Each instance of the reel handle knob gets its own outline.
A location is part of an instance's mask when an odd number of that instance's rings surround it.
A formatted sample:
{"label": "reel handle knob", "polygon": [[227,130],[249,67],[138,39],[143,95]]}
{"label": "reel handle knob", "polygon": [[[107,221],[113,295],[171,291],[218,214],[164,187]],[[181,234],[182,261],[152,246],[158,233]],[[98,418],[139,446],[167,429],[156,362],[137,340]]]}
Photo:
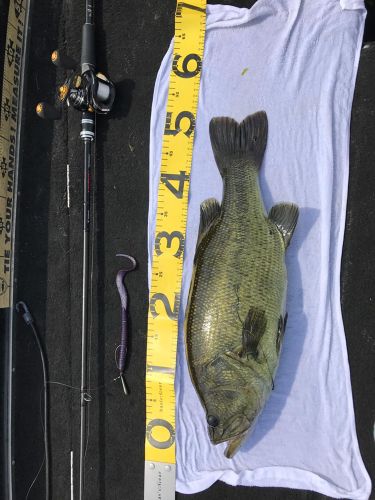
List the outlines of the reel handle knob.
{"label": "reel handle knob", "polygon": [[36,107],[36,112],[39,117],[44,119],[51,120],[56,120],[61,118],[61,108],[58,108],[46,102],[39,102]]}
{"label": "reel handle knob", "polygon": [[59,50],[54,50],[51,55],[51,60],[53,64],[57,67],[68,70],[72,70],[76,69],[78,65],[77,64],[71,57],[64,53]]}

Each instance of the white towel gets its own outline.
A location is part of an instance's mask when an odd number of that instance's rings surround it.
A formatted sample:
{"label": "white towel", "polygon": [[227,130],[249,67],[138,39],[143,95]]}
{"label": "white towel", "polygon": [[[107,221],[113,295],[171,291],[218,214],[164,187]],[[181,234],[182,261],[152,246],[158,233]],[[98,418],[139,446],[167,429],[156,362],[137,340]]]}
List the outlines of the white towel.
{"label": "white towel", "polygon": [[[352,101],[366,13],[363,0],[259,0],[249,10],[219,5],[208,5],[206,39],[192,167],[180,321],[176,385],[177,407],[177,487],[181,493],[194,493],[207,488],[218,479],[234,485],[287,487],[314,490],[334,498],[368,499],[371,483],[361,458],[356,435],[348,361],[340,304],[340,268],[345,220],[349,165],[349,128]],[[208,132],[209,120],[215,116],[228,116],[240,120],[259,110],[266,110],[269,122],[268,144],[260,174],[260,185],[266,209],[281,201],[295,202],[300,208],[300,218],[286,258],[289,279],[287,303],[288,323],[275,387],[259,419],[255,430],[232,460],[223,455],[225,444],[214,446],[209,441],[205,416],[189,377],[183,344],[183,315],[186,305],[199,222],[199,205],[205,198],[222,196],[222,181],[213,158]],[[151,121],[149,233],[149,277],[151,267],[161,152],[172,51],[172,44],[161,65],[155,87]]]}

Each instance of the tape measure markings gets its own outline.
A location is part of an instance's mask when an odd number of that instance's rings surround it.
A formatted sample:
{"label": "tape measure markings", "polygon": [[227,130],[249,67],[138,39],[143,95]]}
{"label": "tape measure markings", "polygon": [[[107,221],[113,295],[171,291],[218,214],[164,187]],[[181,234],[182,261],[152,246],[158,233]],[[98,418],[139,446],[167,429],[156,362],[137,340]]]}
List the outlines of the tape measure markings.
{"label": "tape measure markings", "polygon": [[175,19],[175,36],[162,147],[153,257],[148,320],[146,384],[145,495],[146,500],[165,500],[175,498],[175,400],[174,385],[176,364],[178,329],[178,319],[180,308],[187,213],[188,197],[194,137],[204,45],[206,0],[191,0],[190,4],[180,1],[177,5]]}
{"label": "tape measure markings", "polygon": [[10,303],[12,279],[11,274],[11,264],[13,257],[12,253],[14,202],[14,190],[15,172],[18,159],[18,127],[21,92],[24,33],[24,26],[26,14],[25,0],[10,0],[5,47],[0,126],[0,253],[2,261],[0,268],[0,308],[10,307]]}

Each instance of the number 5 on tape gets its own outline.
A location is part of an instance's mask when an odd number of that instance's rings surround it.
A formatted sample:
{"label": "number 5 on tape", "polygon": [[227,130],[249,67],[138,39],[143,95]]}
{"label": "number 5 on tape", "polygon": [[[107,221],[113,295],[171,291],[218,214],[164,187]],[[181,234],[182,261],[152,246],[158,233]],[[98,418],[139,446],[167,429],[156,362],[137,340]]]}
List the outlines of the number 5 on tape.
{"label": "number 5 on tape", "polygon": [[175,444],[176,429],[175,416],[175,393],[174,389],[180,301],[187,216],[187,209],[193,146],[204,45],[206,18],[206,0],[188,0],[188,2],[178,2],[176,7],[174,47],[162,148],[162,152],[155,233],[155,245],[153,255],[147,338],[145,469],[145,500],[175,500],[176,455]]}

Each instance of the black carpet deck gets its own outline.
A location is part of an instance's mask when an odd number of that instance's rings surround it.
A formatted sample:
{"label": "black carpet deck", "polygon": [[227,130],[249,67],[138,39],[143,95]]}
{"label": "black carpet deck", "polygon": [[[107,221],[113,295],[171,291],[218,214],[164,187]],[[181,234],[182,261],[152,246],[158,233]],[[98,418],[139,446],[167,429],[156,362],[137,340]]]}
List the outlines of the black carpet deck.
{"label": "black carpet deck", "polygon": [[[90,437],[87,452],[87,500],[138,500],[143,498],[143,480],[145,400],[144,384],[147,306],[147,259],[148,157],[150,110],[156,73],[173,33],[175,1],[104,0],[97,3],[97,50],[98,68],[108,72],[117,87],[116,105],[112,117],[98,117],[96,153],[95,273],[93,280],[93,331],[91,353],[91,387],[107,384],[106,388],[92,391],[93,399],[90,405]],[[20,178],[17,261],[17,299],[28,302],[44,338],[49,360],[50,380],[76,386],[80,385],[80,361],[82,145],[79,138],[80,114],[71,111],[58,122],[52,123],[38,119],[33,110],[39,99],[53,100],[56,84],[63,77],[49,62],[51,51],[59,46],[79,60],[81,29],[84,13],[84,1],[35,0],[32,14],[31,48],[27,77],[25,120]],[[368,470],[375,481],[375,456],[373,430],[375,414],[374,379],[375,349],[375,85],[375,46],[363,49],[353,110],[349,202],[342,272],[342,302],[352,380],[357,428],[361,451]],[[18,320],[15,333],[15,457],[15,488],[17,500],[23,500],[43,458],[43,448],[40,406],[41,373],[39,355],[30,332]],[[51,385],[51,427],[54,500],[70,500],[70,449],[78,459],[79,392],[59,385]],[[123,261],[115,255],[120,252],[134,255],[140,266],[125,279],[130,296],[131,348],[127,377],[132,396],[124,398],[120,384],[110,382],[117,374],[114,351],[118,342],[120,315],[119,297],[113,280]],[[235,488],[218,483],[205,492],[189,497],[196,499],[322,499],[321,494],[277,489]],[[0,0],[0,50],[3,54],[7,0]],[[44,497],[42,476],[30,493],[29,500],[40,500]],[[66,208],[66,164],[70,165],[71,209]],[[370,41],[374,35],[374,16],[368,18],[365,39]],[[243,7],[252,2],[239,0],[228,3]],[[5,335],[0,346],[4,350]]]}

